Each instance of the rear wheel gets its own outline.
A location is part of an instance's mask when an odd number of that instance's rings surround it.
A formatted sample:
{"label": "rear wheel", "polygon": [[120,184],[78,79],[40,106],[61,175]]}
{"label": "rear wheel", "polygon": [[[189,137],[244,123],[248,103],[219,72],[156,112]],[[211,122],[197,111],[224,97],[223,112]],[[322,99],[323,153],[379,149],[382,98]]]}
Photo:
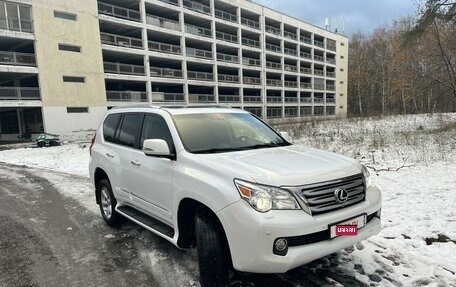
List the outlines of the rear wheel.
{"label": "rear wheel", "polygon": [[200,282],[202,287],[212,286],[217,287],[227,286],[228,282],[230,270],[232,269],[230,257],[229,249],[223,229],[216,217],[204,211],[200,211],[196,213],[195,224],[196,242],[197,246],[200,276]]}
{"label": "rear wheel", "polygon": [[111,186],[109,180],[103,179],[98,183],[98,188],[100,199],[100,205],[99,203],[101,213],[103,218],[107,225],[114,226],[118,224],[120,215],[116,212],[115,208],[117,204],[116,200],[113,195]]}

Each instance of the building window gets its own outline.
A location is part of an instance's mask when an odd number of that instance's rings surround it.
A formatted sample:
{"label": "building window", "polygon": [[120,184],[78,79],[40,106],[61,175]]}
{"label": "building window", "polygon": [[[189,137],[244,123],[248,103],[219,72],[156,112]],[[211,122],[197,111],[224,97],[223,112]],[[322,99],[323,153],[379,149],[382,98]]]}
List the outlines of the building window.
{"label": "building window", "polygon": [[81,47],[76,45],[64,44],[59,43],[58,46],[59,50],[64,51],[77,52],[81,52]]}
{"label": "building window", "polygon": [[67,107],[67,113],[88,113],[89,111],[88,112],[88,107]]}
{"label": "building window", "polygon": [[342,59],[344,59],[344,56],[342,55],[339,57]]}
{"label": "building window", "polygon": [[267,118],[282,118],[282,108],[280,107],[268,107],[267,110]]}
{"label": "building window", "polygon": [[298,107],[285,107],[285,117],[288,118],[298,117]]}
{"label": "building window", "polygon": [[63,76],[63,81],[66,82],[79,83],[83,83],[85,82],[85,78],[84,77],[68,76]]}
{"label": "building window", "polygon": [[59,11],[54,10],[54,17],[57,18],[68,20],[75,21],[77,20],[77,15],[72,13],[70,13]]}
{"label": "building window", "polygon": [[340,81],[340,84],[344,84],[344,81]]}
{"label": "building window", "polygon": [[340,96],[343,97],[345,95],[342,93],[340,93]]}
{"label": "building window", "polygon": [[312,107],[308,106],[304,106],[306,107],[301,107],[300,109],[300,113],[301,117],[307,117],[312,116]]}
{"label": "building window", "polygon": [[314,109],[314,116],[323,116],[324,114],[324,107],[322,106],[315,106]]}
{"label": "building window", "polygon": [[341,70],[339,71],[344,72],[344,69],[342,68],[339,69]]}
{"label": "building window", "polygon": [[335,107],[329,106],[331,107],[326,107],[326,111],[327,115],[335,115]]}
{"label": "building window", "polygon": [[341,109],[342,109],[345,107],[343,106],[338,107]]}
{"label": "building window", "polygon": [[255,115],[260,118],[262,117],[262,108],[260,107],[244,107],[244,110],[249,112]]}
{"label": "building window", "polygon": [[341,46],[345,46],[345,43],[341,42],[341,44],[340,42]]}
{"label": "building window", "polygon": [[13,111],[8,111],[0,113],[0,134],[19,134],[20,132],[18,118],[17,112],[15,110]]}
{"label": "building window", "polygon": [[31,14],[31,7],[22,5],[16,3],[12,3],[3,1],[0,1],[0,29],[4,29],[13,31],[28,32],[33,32],[33,28]]}

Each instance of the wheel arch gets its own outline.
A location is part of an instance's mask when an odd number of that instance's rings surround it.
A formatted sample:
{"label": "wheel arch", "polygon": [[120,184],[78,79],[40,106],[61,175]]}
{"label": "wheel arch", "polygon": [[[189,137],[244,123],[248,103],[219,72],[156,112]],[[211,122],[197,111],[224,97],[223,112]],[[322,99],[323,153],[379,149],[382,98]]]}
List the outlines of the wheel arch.
{"label": "wheel arch", "polygon": [[100,204],[100,191],[98,187],[100,181],[104,179],[105,179],[110,182],[109,176],[107,174],[102,168],[96,168],[94,178],[95,191],[96,199],[96,203],[99,204]]}

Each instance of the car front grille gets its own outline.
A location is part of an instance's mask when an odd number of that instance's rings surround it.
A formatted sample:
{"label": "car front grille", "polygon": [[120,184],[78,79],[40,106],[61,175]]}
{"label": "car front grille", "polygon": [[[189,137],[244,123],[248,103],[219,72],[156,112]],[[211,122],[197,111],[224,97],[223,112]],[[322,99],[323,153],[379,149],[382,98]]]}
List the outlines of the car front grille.
{"label": "car front grille", "polygon": [[[307,202],[310,208],[312,215],[317,215],[351,206],[359,203],[365,200],[365,186],[362,174],[357,175],[333,181],[302,186],[300,192]],[[337,189],[342,189],[346,190],[348,194],[348,198],[346,202],[340,203],[336,200],[335,193]]]}

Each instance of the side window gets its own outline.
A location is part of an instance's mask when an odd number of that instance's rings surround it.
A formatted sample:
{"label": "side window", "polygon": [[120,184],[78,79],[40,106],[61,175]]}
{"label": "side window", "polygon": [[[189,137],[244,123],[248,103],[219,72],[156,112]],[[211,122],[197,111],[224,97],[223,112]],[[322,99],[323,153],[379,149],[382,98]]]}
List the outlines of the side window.
{"label": "side window", "polygon": [[140,127],[142,116],[142,114],[125,114],[124,119],[123,119],[118,140],[118,143],[124,145],[131,147],[135,147],[135,145]]}
{"label": "side window", "polygon": [[142,128],[140,144],[140,148],[142,148],[145,139],[161,139],[166,141],[170,149],[170,153],[174,153],[174,146],[171,134],[169,130],[168,126],[163,118],[156,116],[150,115],[146,115],[144,119],[143,128]]}
{"label": "side window", "polygon": [[110,114],[112,115],[108,115],[103,124],[103,132],[104,140],[110,142],[114,142],[115,134],[115,132],[118,126],[120,118],[121,118],[121,114]]}

